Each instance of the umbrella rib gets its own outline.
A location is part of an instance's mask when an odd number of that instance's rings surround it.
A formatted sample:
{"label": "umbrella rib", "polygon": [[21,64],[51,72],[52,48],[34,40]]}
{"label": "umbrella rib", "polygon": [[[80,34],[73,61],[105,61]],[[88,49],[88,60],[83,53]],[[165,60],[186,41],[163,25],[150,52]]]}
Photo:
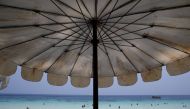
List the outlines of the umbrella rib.
{"label": "umbrella rib", "polygon": [[[84,13],[82,13],[74,8],[70,6],[64,2],[59,0],[55,0],[58,2],[62,5],[63,5],[69,8],[82,15]],[[86,16],[84,16],[88,18],[90,17]]]}
{"label": "umbrella rib", "polygon": [[[41,13],[38,13],[48,19],[57,23],[58,23],[58,22],[52,19]],[[76,32],[75,30],[71,29],[71,28],[66,26],[62,24],[59,24],[66,28],[72,30],[70,31]],[[78,33],[77,34],[81,35],[81,34],[77,32]],[[84,36],[84,38],[85,38],[85,37]]]}
{"label": "umbrella rib", "polygon": [[[53,47],[58,47],[56,45],[60,43],[68,38],[72,36],[72,35],[69,36],[63,39],[52,45],[46,49],[44,50],[40,53],[39,53],[36,55],[32,57],[23,63],[22,62],[21,66],[25,64],[36,57],[42,54],[48,50]],[[68,45],[71,46],[72,46],[72,44]],[[75,47],[75,49],[76,49],[76,48]]]}
{"label": "umbrella rib", "polygon": [[[142,0],[139,0],[128,10],[127,11],[124,15],[126,15],[139,4]],[[121,17],[107,30],[111,30],[111,28],[113,28],[119,21],[123,19],[123,17]],[[103,33],[102,37],[104,35]],[[107,21],[107,20],[106,19],[106,21]]]}
{"label": "umbrella rib", "polygon": [[[117,29],[118,30],[113,31],[113,33],[114,33],[132,24],[150,15],[155,12],[151,12],[147,14],[142,16],[142,17],[139,18],[133,21],[127,25],[124,26]],[[113,34],[111,33],[109,34],[107,35],[109,35]],[[108,31],[108,30],[107,29],[107,31]]]}
{"label": "umbrella rib", "polygon": [[109,63],[111,67],[112,71],[114,75],[115,77],[116,75],[116,74],[110,61],[111,61],[108,54],[100,47],[98,46],[100,49],[108,58]]}
{"label": "umbrella rib", "polygon": [[[68,36],[72,34],[62,33],[63,31],[62,32],[58,32],[54,30],[42,27],[39,26],[39,28],[40,28],[51,31],[56,32],[60,34],[67,35]],[[78,38],[84,40],[86,39],[83,38]],[[57,39],[59,39],[58,37]],[[74,36],[73,35],[73,37],[74,37]]]}
{"label": "umbrella rib", "polygon": [[[114,75],[115,77],[116,75],[116,73],[111,62],[111,60],[108,52],[106,47],[104,46],[104,42],[102,41],[104,49],[105,49],[105,54],[107,55],[109,62],[110,65],[113,73]],[[100,38],[102,38],[101,36]]]}
{"label": "umbrella rib", "polygon": [[[124,45],[118,44],[118,46],[123,46],[132,47],[134,46]],[[102,40],[102,43],[109,45],[113,45],[115,44],[109,43],[104,43]],[[114,41],[115,41],[115,40],[114,39]]]}
{"label": "umbrella rib", "polygon": [[[57,61],[61,58],[64,53],[67,53],[68,49],[72,46],[68,46],[65,50],[66,51],[64,51],[59,55],[61,56],[58,56],[56,60],[48,67],[50,68],[46,68],[48,69],[44,72],[47,72]],[[71,42],[71,44],[75,43],[75,40]],[[83,36],[81,35],[77,36],[79,37]],[[87,38],[86,37],[86,39],[87,39]],[[77,40],[77,39],[76,38],[76,40]]]}
{"label": "umbrella rib", "polygon": [[93,17],[85,4],[83,0],[80,0],[82,4],[90,16],[92,19]]}
{"label": "umbrella rib", "polygon": [[[24,41],[14,44],[1,48],[0,51],[10,47],[14,46],[25,43],[30,41],[35,40],[39,38],[46,38],[46,36],[51,35],[56,33],[57,32],[52,32],[50,33],[38,36],[34,38]],[[62,31],[61,29],[60,31]],[[79,32],[79,31],[78,30],[78,32]]]}
{"label": "umbrella rib", "polygon": [[[147,53],[138,47],[134,44],[129,41],[124,39],[121,37],[120,38],[122,39],[133,46],[134,47],[136,48],[145,54],[153,59],[159,63],[159,64],[164,65],[163,63],[156,59],[151,55]],[[116,35],[118,34],[116,33],[114,33],[110,30],[109,29],[110,32]],[[106,29],[105,26],[104,28]],[[113,39],[112,38],[112,40],[113,40]]]}
{"label": "umbrella rib", "polygon": [[[150,38],[149,39],[150,35],[149,37],[146,35],[141,35],[135,32],[130,31],[124,28],[122,29],[130,33],[135,34],[142,37],[143,38],[139,38],[129,39],[126,40],[130,40],[141,39],[146,38],[155,42],[162,44],[164,43],[162,43],[154,40]],[[168,46],[167,44],[163,44],[165,45],[171,48],[175,49],[184,53],[189,54],[189,53],[182,50],[180,50],[174,47]],[[159,40],[161,39],[156,39]],[[153,27],[153,26],[152,25],[152,27]],[[115,34],[115,33],[114,32],[114,34]],[[153,37],[152,36],[152,38],[153,38]]]}
{"label": "umbrella rib", "polygon": [[[39,12],[53,15],[66,17],[67,16],[59,13],[50,12],[41,10],[34,9],[30,9],[26,8],[18,7],[7,5],[0,4],[1,7],[12,8],[21,10],[30,11],[37,13],[39,13]],[[70,17],[78,19],[82,19],[82,18],[74,16],[70,16]]]}
{"label": "umbrella rib", "polygon": [[[110,13],[107,18],[105,23],[101,25],[101,30],[98,35],[100,38],[102,30],[104,25],[105,25],[112,13]],[[118,2],[118,0],[117,0],[114,5],[112,9],[113,10],[117,4]]]}
{"label": "umbrella rib", "polygon": [[[163,42],[159,39],[145,34],[146,35],[142,35],[138,34],[137,35],[141,36],[146,39],[148,39],[152,41],[156,42],[162,45],[164,45],[168,47],[176,50],[184,53],[190,55],[190,53],[189,53],[185,51],[172,46],[167,44]],[[157,40],[158,40],[158,41],[157,42]]]}
{"label": "umbrella rib", "polygon": [[[143,28],[136,30],[128,32],[130,31],[127,31],[127,33],[119,34],[118,36],[114,36],[110,38],[114,38],[116,37],[125,35],[133,33],[144,30],[148,29],[153,27],[154,26],[151,26]],[[119,29],[119,27],[115,26],[113,28]],[[109,39],[109,38],[103,37],[104,40]],[[126,31],[124,27],[123,29],[120,30]],[[108,26],[111,26],[109,25],[105,24]]]}
{"label": "umbrella rib", "polygon": [[122,4],[113,10],[105,14],[101,17],[101,19],[110,13],[111,13],[118,10],[119,9],[120,9],[126,6],[135,1],[137,0],[130,0],[126,2],[123,4]]}
{"label": "umbrella rib", "polygon": [[[79,39],[82,37],[73,37],[77,39],[77,40],[73,40],[75,41],[79,41],[78,38]],[[79,42],[83,42],[87,39],[88,39],[87,37],[86,39],[80,40],[81,41]],[[70,35],[72,38],[74,34],[77,34],[75,33],[74,33]],[[66,38],[67,39],[67,37],[63,39],[63,42]],[[84,30],[87,31],[89,29]],[[70,36],[68,36],[68,37],[69,37]]]}
{"label": "umbrella rib", "polygon": [[[66,44],[68,45],[64,45],[54,46],[57,47],[69,46],[71,44]],[[75,43],[77,44],[72,44],[72,46],[75,45],[82,45],[84,43]]]}
{"label": "umbrella rib", "polygon": [[[43,37],[43,38],[49,38],[49,39],[62,39],[62,38],[52,38],[52,37],[48,37],[48,35]],[[78,41],[83,41],[84,39],[80,37],[80,38],[77,37],[71,36],[75,38],[78,38],[78,39],[83,39],[83,40],[78,40]],[[78,31],[74,32],[71,35],[73,35],[76,34],[77,32],[80,32],[80,29]],[[55,32],[53,32],[55,34],[55,33],[61,32],[63,30],[55,31]],[[67,40],[69,40],[68,38]],[[50,34],[51,35],[51,34]],[[63,39],[64,39],[64,38]]]}
{"label": "umbrella rib", "polygon": [[[120,52],[121,51],[114,48],[110,47],[106,45],[104,46],[106,47],[113,50]],[[99,44],[102,45],[104,44]]]}
{"label": "umbrella rib", "polygon": [[[67,22],[69,23],[66,22],[64,23],[53,23],[39,24],[32,24],[22,25],[18,25],[4,26],[0,26],[0,29],[15,28],[19,28],[26,27],[39,26],[47,26],[54,25],[67,24],[71,24],[71,22]],[[85,23],[83,22],[76,22],[79,23]],[[82,24],[80,25],[84,25],[86,24]]]}
{"label": "umbrella rib", "polygon": [[69,19],[79,28],[80,28],[81,31],[88,35],[76,22],[75,24],[75,21],[69,16],[68,15],[65,11],[56,4],[54,0],[50,0],[61,12],[67,16],[68,16]]}
{"label": "umbrella rib", "polygon": [[95,0],[95,18],[97,18],[97,10],[98,4],[98,0]]}
{"label": "umbrella rib", "polygon": [[87,37],[86,39],[83,44],[83,45],[79,51],[76,59],[73,66],[72,66],[71,70],[69,74],[70,77],[72,73],[77,62],[79,58],[82,54],[82,51],[87,40]]}
{"label": "umbrella rib", "polygon": [[81,55],[82,54],[87,51],[90,47],[92,47],[90,44],[85,50],[81,51]]}
{"label": "umbrella rib", "polygon": [[102,10],[98,16],[99,19],[100,17],[107,7],[108,7],[112,0],[109,0],[106,4],[104,8]]}
{"label": "umbrella rib", "polygon": [[[70,49],[66,50],[67,53],[78,49],[82,47],[83,45],[81,46]],[[89,45],[90,44],[85,44],[84,43],[84,47]],[[57,47],[62,47],[60,46],[54,46]],[[71,47],[73,45],[72,43]]]}
{"label": "umbrella rib", "polygon": [[[40,53],[39,53],[36,55],[32,57],[23,63],[22,62],[21,66],[26,64],[28,62],[41,54],[42,54],[48,50],[53,47],[57,47],[55,46],[64,40],[59,40],[61,41],[57,41],[59,42],[50,47]],[[73,42],[67,47],[67,49],[64,49],[66,50],[61,53],[62,55],[63,53],[68,51],[68,48],[70,48],[75,41],[71,41]],[[66,39],[70,37],[69,35],[68,37],[64,38]],[[82,36],[77,36],[80,37]],[[54,63],[51,65],[52,66]],[[60,56],[61,56],[61,55],[60,54]],[[50,68],[50,67],[49,66],[49,68]]]}
{"label": "umbrella rib", "polygon": [[[127,39],[123,38],[125,40],[113,40],[116,41],[120,41],[129,40],[127,41],[132,40],[141,39],[145,39],[142,37],[140,38],[131,38]],[[105,40],[104,42],[106,42]]]}
{"label": "umbrella rib", "polygon": [[40,38],[44,38],[44,36],[50,35],[55,33],[56,32],[52,32],[44,35],[41,35],[31,39],[24,41],[14,44],[10,45],[0,49],[0,51],[7,48],[18,45],[24,43],[34,40]]}
{"label": "umbrella rib", "polygon": [[[130,25],[138,25],[136,26],[140,25],[145,26],[150,26],[161,27],[165,27],[170,28],[179,29],[190,30],[190,28],[178,27],[171,26],[167,25],[163,25],[152,23],[153,24],[140,23],[134,23]],[[118,22],[118,24],[128,24],[130,23],[122,22]],[[116,23],[114,22],[106,22],[109,23]],[[102,23],[104,23],[103,21]]]}
{"label": "umbrella rib", "polygon": [[89,26],[89,23],[88,23],[86,18],[84,17],[84,13],[83,13],[78,1],[79,0],[76,0],[78,6],[82,14],[86,24],[87,25],[91,35],[92,35],[92,32]]}
{"label": "umbrella rib", "polygon": [[[170,10],[179,8],[190,7],[190,4],[187,4],[179,6],[168,7],[164,8],[160,7],[154,8],[147,10],[136,12],[130,13],[127,15],[121,15],[112,17],[109,19],[112,19],[120,17],[124,17],[138,14],[148,13],[154,11],[159,11]],[[101,20],[105,20],[107,19],[103,19]]]}
{"label": "umbrella rib", "polygon": [[[134,63],[133,65],[133,63],[130,59],[123,51],[117,44],[116,42],[115,44],[115,41],[111,39],[109,35],[106,33],[106,34],[115,45],[120,51],[129,62],[134,68],[135,68],[136,72],[140,72],[135,65]],[[105,30],[103,29],[102,29],[103,31]]]}

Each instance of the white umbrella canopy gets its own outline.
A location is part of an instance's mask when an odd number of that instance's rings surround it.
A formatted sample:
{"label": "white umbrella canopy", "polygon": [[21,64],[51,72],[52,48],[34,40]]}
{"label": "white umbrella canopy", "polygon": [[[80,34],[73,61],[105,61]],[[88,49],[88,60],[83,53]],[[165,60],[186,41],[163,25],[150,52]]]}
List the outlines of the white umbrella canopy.
{"label": "white umbrella canopy", "polygon": [[100,0],[16,0],[0,0],[0,75],[6,76],[10,76],[15,73],[17,65],[22,66],[21,74],[23,79],[36,82],[40,81],[45,71],[48,75],[48,83],[52,85],[61,86],[65,84],[70,76],[72,85],[76,87],[87,87],[93,74],[92,66],[93,62],[93,21],[96,21],[97,26],[98,74],[98,83],[99,87],[110,87],[113,83],[113,76],[117,77],[119,85],[124,86],[133,85],[137,80],[137,73],[141,74],[143,81],[148,82],[159,80],[161,77],[161,72],[162,66],[166,65],[168,73],[173,76],[174,75],[182,74],[190,70],[190,59],[189,55],[190,51],[190,0]]}

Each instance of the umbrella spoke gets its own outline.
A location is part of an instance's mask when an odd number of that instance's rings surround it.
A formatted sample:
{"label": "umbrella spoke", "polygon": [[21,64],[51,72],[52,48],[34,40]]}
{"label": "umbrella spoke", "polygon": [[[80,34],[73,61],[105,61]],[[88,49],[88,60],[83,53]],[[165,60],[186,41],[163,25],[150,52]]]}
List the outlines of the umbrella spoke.
{"label": "umbrella spoke", "polygon": [[[63,22],[61,23],[50,23],[38,24],[34,24],[22,25],[18,25],[4,26],[0,26],[0,29],[15,28],[20,28],[25,27],[29,27],[42,26],[49,26],[53,25],[66,24],[70,24],[74,22]],[[82,24],[86,22],[76,22],[79,23],[83,23],[79,25],[81,26],[84,25],[86,24]],[[76,26],[73,26],[74,29]]]}
{"label": "umbrella spoke", "polygon": [[[190,4],[187,4],[179,6],[167,7],[166,8],[160,7],[154,8],[147,10],[137,12],[129,13],[128,15],[124,15],[114,16],[109,19],[111,19],[123,17],[127,17],[128,16],[140,14],[149,13],[155,11],[157,12],[158,11],[170,10],[180,8],[190,7]],[[105,20],[107,19],[102,19],[102,21]]]}
{"label": "umbrella spoke", "polygon": [[144,39],[148,39],[155,42],[160,44],[163,45],[167,46],[168,47],[176,50],[184,53],[190,55],[190,53],[189,53],[185,51],[172,46],[163,42],[161,39],[150,36],[146,34],[141,35],[137,33],[135,33],[135,34],[140,36],[144,38]]}
{"label": "umbrella spoke", "polygon": [[81,54],[82,54],[88,50],[88,49],[92,47],[92,45],[89,45],[87,48],[82,51],[81,50]]}
{"label": "umbrella spoke", "polygon": [[[190,28],[178,27],[176,27],[168,25],[154,24],[155,23],[150,24],[144,23],[134,23],[130,25],[135,25],[138,26],[138,25],[142,26],[140,25],[145,26],[149,26],[162,27],[172,28],[177,29],[181,29],[190,30]],[[118,22],[118,24],[126,24],[126,25],[130,23],[124,22]],[[112,23],[111,24],[116,22],[108,22],[106,23],[108,24]],[[100,22],[103,23],[105,22]]]}
{"label": "umbrella spoke", "polygon": [[[115,45],[124,56],[134,68],[135,68],[136,72],[140,72],[137,68],[133,63],[131,60],[123,51],[117,44],[115,41],[111,39],[109,35],[105,32],[105,33]],[[103,30],[104,32],[104,29]]]}
{"label": "umbrella spoke", "polygon": [[[86,38],[79,37],[79,38],[75,36],[72,36],[75,34],[79,32],[80,32],[80,28],[78,31],[71,33],[73,34],[68,34],[68,36],[71,36],[78,39],[81,39],[81,41],[85,40]],[[54,33],[56,33],[63,34],[61,32],[63,31],[61,30],[57,31],[54,31]],[[49,37],[45,36],[44,38],[51,38],[53,37]],[[52,38],[55,39],[62,39],[62,38]],[[88,29],[84,30],[87,31],[87,30]],[[81,36],[85,37],[82,35],[81,35]],[[63,40],[64,39],[66,38],[63,38]]]}
{"label": "umbrella spoke", "polygon": [[56,4],[54,0],[50,0],[61,12],[67,16],[68,16],[69,19],[79,28],[80,28],[80,30],[84,32],[84,33],[88,35],[76,22],[75,24],[75,21],[69,16],[68,15],[65,11]]}
{"label": "umbrella spoke", "polygon": [[80,0],[82,4],[90,16],[92,19],[93,17],[87,7],[83,0]]}
{"label": "umbrella spoke", "polygon": [[[11,8],[16,9],[28,11],[31,11],[37,13],[44,13],[50,15],[54,15],[59,16],[68,17],[66,15],[58,13],[46,11],[34,9],[30,9],[26,8],[18,7],[8,5],[0,4],[1,7]],[[82,18],[74,16],[70,16],[70,17],[78,19],[83,20]]]}
{"label": "umbrella spoke", "polygon": [[[68,45],[64,45],[54,46],[57,47],[69,46],[71,44],[66,44]],[[82,45],[84,43],[75,43],[77,44],[73,44],[70,46],[77,45]],[[86,45],[88,45],[87,43]],[[73,39],[73,41],[74,41],[74,40]]]}
{"label": "umbrella spoke", "polygon": [[[111,61],[108,51],[103,41],[102,42],[103,46],[104,47],[106,56],[108,57],[109,63],[111,67],[112,71],[115,77],[116,75],[116,74],[112,64]],[[102,37],[100,37],[101,39],[102,40],[103,40]]]}
{"label": "umbrella spoke", "polygon": [[[66,28],[71,30],[71,31],[75,32],[80,35],[83,35],[79,33],[74,30],[73,29],[62,24],[59,24]],[[48,19],[57,23],[58,23],[58,22],[52,19],[41,13],[38,13]],[[86,37],[85,36],[85,38],[86,38]]]}
{"label": "umbrella spoke", "polygon": [[[36,55],[32,57],[23,63],[22,62],[21,66],[25,64],[34,58],[40,55],[41,54],[42,54],[48,50],[53,47],[58,47],[60,46],[56,46],[56,45],[69,38],[70,37],[72,37],[72,35],[69,36],[59,41],[46,49],[40,53],[39,53]],[[79,48],[81,47],[76,47],[78,48],[74,48],[70,50],[66,49],[66,52],[74,50]],[[71,42],[74,42],[67,46],[69,47],[73,46],[75,41],[75,40]],[[80,35],[79,37],[81,37]],[[85,46],[84,44],[83,46]],[[75,34],[75,33],[74,32],[74,34]],[[77,38],[76,37],[76,39],[77,39]]]}
{"label": "umbrella spoke", "polygon": [[[70,34],[59,32],[58,32],[54,30],[42,27],[38,27],[40,28],[51,31],[56,32],[63,35],[69,36]],[[78,38],[84,40],[86,39],[83,38]],[[56,39],[60,39],[62,38],[58,38]],[[74,36],[73,35],[73,37],[74,37]]]}
{"label": "umbrella spoke", "polygon": [[[82,54],[82,51],[84,47],[87,40],[87,37],[83,44],[78,53],[77,57],[71,70],[69,74],[70,77],[71,75],[73,70],[79,58]],[[84,53],[84,52],[83,51],[83,53]]]}
{"label": "umbrella spoke", "polygon": [[[101,47],[98,46],[103,53],[108,57],[108,60],[112,70],[114,76],[116,76],[116,74],[113,68],[113,66],[111,62],[110,58],[108,54],[109,53],[105,51],[107,50],[104,51]],[[106,49],[105,47],[104,45],[104,49]]]}
{"label": "umbrella spoke", "polygon": [[[104,41],[100,36],[101,40],[100,38],[101,42],[99,44],[111,49],[114,50],[119,51],[120,53],[120,51],[114,48],[107,46],[106,45],[104,42],[104,46],[103,43]],[[100,33],[100,32],[99,28],[97,32]],[[114,44],[113,43],[113,45],[114,45]]]}
{"label": "umbrella spoke", "polygon": [[92,32],[90,28],[89,23],[88,23],[86,18],[84,17],[84,13],[83,13],[80,5],[79,4],[78,0],[76,0],[78,6],[81,12],[87,26],[89,30],[91,35],[92,35]]}
{"label": "umbrella spoke", "polygon": [[[126,15],[139,4],[142,0],[138,0],[126,13],[124,14]],[[111,30],[111,28],[113,28],[119,21],[123,19],[123,17],[121,17],[107,30]],[[103,33],[102,37],[104,35]],[[107,20],[106,19],[106,21],[107,21]]]}
{"label": "umbrella spoke", "polygon": [[95,0],[95,18],[97,18],[97,12],[98,8],[97,10],[98,5],[97,7],[98,3],[98,0]]}
{"label": "umbrella spoke", "polygon": [[[61,55],[57,57],[57,58],[49,67],[45,72],[47,72],[57,61],[61,58],[64,53],[68,53],[67,52],[71,46],[73,44],[74,44],[77,39],[77,37],[75,40],[71,42],[71,44],[60,54]],[[83,48],[84,47],[87,40],[87,37],[83,45],[84,46],[80,48]],[[79,37],[83,36],[81,35],[77,36]]]}
{"label": "umbrella spoke", "polygon": [[[127,33],[120,34],[117,36],[116,35],[110,38],[113,38],[117,38],[115,37],[122,36],[129,34],[138,32],[144,30],[148,29],[153,27],[154,26],[150,26],[148,27],[147,27],[140,29],[132,31],[128,31],[124,28],[120,29],[127,32]],[[115,26],[113,28],[119,29],[119,27]],[[109,38],[104,38],[106,37],[103,38],[104,40],[109,39]],[[108,25],[106,26],[111,26],[109,25]]]}
{"label": "umbrella spoke", "polygon": [[[82,15],[83,15],[83,13],[70,6],[64,2],[59,0],[55,0],[58,2],[64,6],[65,6],[78,13]],[[87,16],[83,16],[88,18],[90,17]]]}
{"label": "umbrella spoke", "polygon": [[[124,26],[117,29],[118,30],[113,31],[113,33],[114,33],[124,28],[125,28],[130,25],[148,16],[152,14],[153,13],[155,12],[151,12],[147,14],[142,16],[142,17],[139,18]],[[111,33],[107,35],[113,34]],[[109,28],[109,30],[110,30],[110,29]],[[108,30],[107,29],[107,31],[108,31]],[[103,36],[103,38],[104,38],[104,37]]]}
{"label": "umbrella spoke", "polygon": [[112,0],[109,0],[106,4],[104,8],[102,10],[98,16],[99,19],[100,17],[107,7],[108,7]]}
{"label": "umbrella spoke", "polygon": [[[125,41],[126,42],[132,45],[132,47],[135,47],[136,48],[145,54],[153,59],[159,63],[159,64],[164,65],[163,63],[156,59],[151,55],[147,53],[140,48],[135,45],[129,41],[124,39],[125,38],[123,38],[119,36],[119,37]],[[110,32],[116,35],[118,34],[116,33],[114,33],[110,30],[109,29]],[[110,36],[108,37],[111,38],[113,40]],[[106,27],[105,29],[107,29]]]}
{"label": "umbrella spoke", "polygon": [[[102,30],[104,25],[105,25],[112,13],[110,13],[107,18],[105,23],[103,24],[101,24],[101,29]],[[118,2],[118,0],[117,0],[114,5],[112,9],[113,10],[117,4]],[[102,31],[101,31],[100,31],[98,35],[100,38],[101,34]]]}
{"label": "umbrella spoke", "polygon": [[137,0],[130,0],[128,1],[123,4],[122,4],[113,10],[105,14],[101,17],[101,19],[107,15],[118,10],[119,9],[123,8],[123,7],[128,5],[133,2]]}
{"label": "umbrella spoke", "polygon": [[[166,44],[156,40],[161,40],[147,35],[141,35],[137,33],[136,32],[138,31],[134,32],[130,31],[125,28],[121,29],[124,30],[128,32],[129,33],[131,33],[142,37],[140,38],[126,39],[123,40],[129,40],[127,41],[131,40],[140,39],[145,39],[146,38],[153,41],[161,44],[169,47],[175,49],[184,53],[188,54],[190,53],[183,51],[185,50],[180,50],[174,47],[169,46]],[[151,25],[151,27],[154,27],[154,25]],[[117,26],[117,28],[118,28],[118,27]],[[115,34],[115,33],[114,32],[114,34]],[[119,41],[120,41],[120,40],[119,39]]]}

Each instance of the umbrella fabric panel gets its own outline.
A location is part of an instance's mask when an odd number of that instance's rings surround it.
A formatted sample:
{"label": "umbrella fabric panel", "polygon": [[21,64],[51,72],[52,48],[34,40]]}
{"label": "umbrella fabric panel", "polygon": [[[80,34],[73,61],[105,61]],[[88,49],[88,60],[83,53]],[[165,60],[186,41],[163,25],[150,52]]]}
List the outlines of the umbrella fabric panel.
{"label": "umbrella fabric panel", "polygon": [[43,71],[41,71],[37,69],[33,68],[35,69],[31,68],[23,67],[21,69],[21,75],[23,79],[28,81],[37,82],[41,81],[43,75]]}
{"label": "umbrella fabric panel", "polygon": [[162,73],[161,74],[162,70],[162,67],[157,67],[159,68],[150,69],[152,70],[142,72],[141,75],[144,82],[149,82],[156,81],[160,79],[161,79]]}
{"label": "umbrella fabric panel", "polygon": [[113,77],[101,77],[101,75],[98,79],[98,87],[100,88],[104,88],[111,87],[113,83],[114,80]]}
{"label": "umbrella fabric panel", "polygon": [[46,71],[56,60],[64,51],[66,48],[67,47],[55,47],[53,48],[54,47],[50,48],[46,51],[41,54],[40,54],[27,62],[24,64],[22,65],[25,66],[26,66],[30,68],[36,68],[42,71]]}
{"label": "umbrella fabric panel", "polygon": [[71,84],[75,87],[79,88],[83,88],[89,86],[90,82],[90,77],[81,77],[71,76]]}
{"label": "umbrella fabric panel", "polygon": [[113,77],[114,75],[114,73],[111,66],[109,59],[109,58],[99,47],[98,52],[98,75],[101,76],[105,77],[103,76],[108,77],[106,76],[111,77],[109,76]]}
{"label": "umbrella fabric panel", "polygon": [[1,4],[11,6],[16,6],[28,9],[35,9],[42,10],[54,13],[59,13],[61,14],[60,10],[57,9],[55,5],[52,5],[51,1],[47,0],[49,1],[45,0],[31,0],[33,1],[29,0],[24,0],[26,1],[20,0],[13,0],[15,1],[9,0],[1,0],[0,3]]}
{"label": "umbrella fabric panel", "polygon": [[169,41],[185,47],[189,47],[190,46],[189,42],[190,38],[188,37],[190,33],[189,34],[189,30],[182,30],[170,28],[162,27],[156,27],[152,28],[150,31],[144,32],[144,33],[153,37],[156,37],[158,39]]}
{"label": "umbrella fabric panel", "polygon": [[4,29],[0,29],[0,33],[1,37],[0,42],[0,49],[2,50],[8,47],[8,46],[12,47],[10,46],[15,46],[15,45],[24,43],[30,40],[31,40],[31,41],[39,38],[43,35],[45,34],[49,34],[50,32],[50,31],[38,28],[32,27],[26,27],[24,28],[18,28]]}
{"label": "umbrella fabric panel", "polygon": [[118,84],[121,86],[129,86],[134,85],[137,81],[137,73],[136,72],[133,72],[129,73],[117,76]]}
{"label": "umbrella fabric panel", "polygon": [[57,40],[48,39],[44,38],[40,38],[27,42],[13,46],[9,47],[5,49],[1,50],[0,55],[1,57],[5,57],[11,60],[20,65],[21,65],[28,60],[33,57],[39,54],[47,49],[51,47],[59,41],[59,40],[55,39]]}
{"label": "umbrella fabric panel", "polygon": [[172,63],[167,64],[166,66],[168,73],[172,76],[173,76],[186,73],[187,72],[190,70],[190,66],[189,68],[190,64],[190,57],[186,57],[180,60],[178,60]]}
{"label": "umbrella fabric panel", "polygon": [[61,74],[67,76],[69,76],[73,66],[75,63],[75,61],[77,57],[77,52],[73,51],[74,52],[68,52],[70,53],[63,54],[57,58],[57,59],[54,63],[48,70],[47,72],[50,73]]}
{"label": "umbrella fabric panel", "polygon": [[[86,47],[87,51],[81,54],[76,61],[75,65],[73,65],[73,69],[70,76],[77,77],[84,77],[88,78],[86,77],[91,78],[92,76],[92,48],[91,50],[88,46],[87,49]],[[84,48],[83,52],[85,50]]]}
{"label": "umbrella fabric panel", "polygon": [[9,76],[13,75],[16,71],[17,67],[17,64],[9,61],[7,59],[3,59],[1,56],[0,61],[0,75],[5,76]]}
{"label": "umbrella fabric panel", "polygon": [[148,39],[139,39],[131,41],[132,43],[143,51],[150,55],[152,57],[160,63],[163,64],[169,63],[178,59],[188,56],[189,55],[185,53],[175,49],[169,47],[156,42],[152,41]]}
{"label": "umbrella fabric panel", "polygon": [[47,76],[47,80],[50,85],[58,86],[62,86],[67,83],[68,79],[68,76],[61,75],[53,73],[48,73]]}

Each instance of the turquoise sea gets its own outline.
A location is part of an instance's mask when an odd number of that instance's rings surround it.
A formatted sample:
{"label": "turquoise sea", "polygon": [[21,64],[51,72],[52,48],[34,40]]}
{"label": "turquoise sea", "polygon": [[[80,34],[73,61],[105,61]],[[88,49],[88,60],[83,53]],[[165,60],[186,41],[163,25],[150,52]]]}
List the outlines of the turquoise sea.
{"label": "turquoise sea", "polygon": [[[74,96],[54,95],[0,95],[0,109],[92,109],[92,96]],[[100,96],[99,105],[100,109],[119,109],[119,105],[121,109],[190,109],[190,96],[161,96],[161,99],[152,99],[152,96]]]}

